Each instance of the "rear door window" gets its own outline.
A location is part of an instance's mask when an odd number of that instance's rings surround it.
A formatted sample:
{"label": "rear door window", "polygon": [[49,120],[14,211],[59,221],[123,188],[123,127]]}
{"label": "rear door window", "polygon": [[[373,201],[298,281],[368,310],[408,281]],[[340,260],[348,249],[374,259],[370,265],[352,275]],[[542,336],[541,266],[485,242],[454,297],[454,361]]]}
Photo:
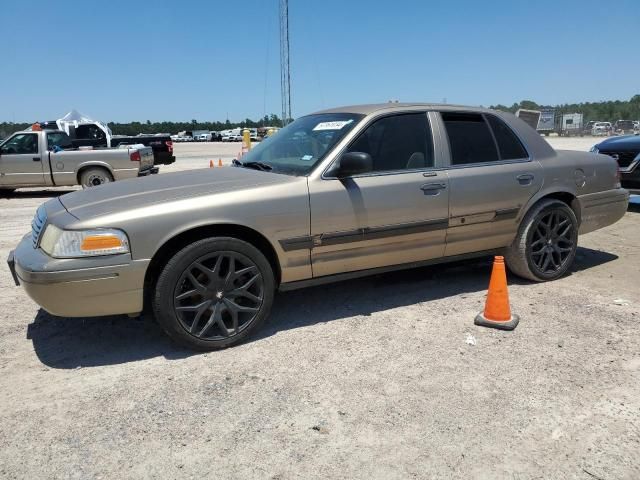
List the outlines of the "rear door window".
{"label": "rear door window", "polygon": [[482,163],[499,161],[499,156],[492,133],[482,114],[468,112],[443,112],[441,114],[448,136],[450,148],[452,165],[461,165]]}
{"label": "rear door window", "polygon": [[509,127],[501,120],[495,116],[491,115],[486,115],[487,118],[497,142],[501,160],[506,160],[523,159],[528,158],[528,154],[520,141]]}

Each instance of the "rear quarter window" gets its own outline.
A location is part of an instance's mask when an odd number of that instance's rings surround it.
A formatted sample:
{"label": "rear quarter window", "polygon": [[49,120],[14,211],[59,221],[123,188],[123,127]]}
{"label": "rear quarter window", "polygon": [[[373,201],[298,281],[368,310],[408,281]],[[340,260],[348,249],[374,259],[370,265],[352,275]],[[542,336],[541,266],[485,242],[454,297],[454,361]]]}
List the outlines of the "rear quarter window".
{"label": "rear quarter window", "polygon": [[492,115],[486,115],[489,123],[493,131],[500,154],[500,160],[506,160],[523,159],[528,158],[528,154],[524,147],[513,131],[511,129],[506,123],[497,117]]}

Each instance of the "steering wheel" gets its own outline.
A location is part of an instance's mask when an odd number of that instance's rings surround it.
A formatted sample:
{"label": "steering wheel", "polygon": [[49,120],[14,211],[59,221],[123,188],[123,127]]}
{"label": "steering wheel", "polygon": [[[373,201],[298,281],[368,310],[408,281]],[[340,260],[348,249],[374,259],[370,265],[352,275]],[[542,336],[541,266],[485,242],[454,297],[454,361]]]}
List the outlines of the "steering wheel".
{"label": "steering wheel", "polygon": [[14,146],[10,146],[6,148],[5,153],[10,154],[14,154],[18,153],[16,148]]}

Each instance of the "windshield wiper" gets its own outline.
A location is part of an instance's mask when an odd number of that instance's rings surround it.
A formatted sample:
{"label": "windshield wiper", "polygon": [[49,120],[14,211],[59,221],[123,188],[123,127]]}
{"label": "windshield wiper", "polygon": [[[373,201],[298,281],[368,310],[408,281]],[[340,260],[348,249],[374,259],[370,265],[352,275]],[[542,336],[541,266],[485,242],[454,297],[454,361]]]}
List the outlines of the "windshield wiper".
{"label": "windshield wiper", "polygon": [[232,159],[232,165],[239,167],[249,168],[258,170],[263,171],[271,171],[273,167],[265,163],[259,162],[241,162],[236,159]]}

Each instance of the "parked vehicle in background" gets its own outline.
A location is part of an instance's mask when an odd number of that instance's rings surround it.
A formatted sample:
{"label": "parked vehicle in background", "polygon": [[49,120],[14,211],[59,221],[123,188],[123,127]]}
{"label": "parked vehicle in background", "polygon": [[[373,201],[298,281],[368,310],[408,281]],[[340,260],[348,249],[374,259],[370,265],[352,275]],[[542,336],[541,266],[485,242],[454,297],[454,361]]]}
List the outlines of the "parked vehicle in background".
{"label": "parked vehicle in background", "polygon": [[211,134],[207,132],[208,133],[201,133],[194,137],[195,141],[202,142],[207,142],[211,141]]}
{"label": "parked vehicle in background", "polygon": [[583,129],[583,133],[586,135],[591,135],[592,133],[593,128],[597,122],[598,121],[589,121],[584,125]]}
{"label": "parked vehicle in background", "polygon": [[98,147],[117,147],[121,145],[132,145],[141,144],[152,148],[155,165],[163,164],[167,165],[176,162],[173,153],[173,141],[169,134],[155,135],[140,134],[136,136],[113,135],[111,129],[105,123],[93,120],[73,110],[59,120],[43,122],[44,128],[61,130],[68,134],[75,147],[87,146]]}
{"label": "parked vehicle in background", "polygon": [[147,301],[160,325],[173,339],[192,348],[208,350],[235,345],[257,330],[269,314],[276,289],[286,290],[420,265],[504,253],[511,272],[533,281],[555,280],[565,274],[574,262],[579,236],[617,222],[627,211],[629,195],[619,184],[616,162],[605,155],[583,152],[554,151],[538,133],[513,115],[474,107],[396,103],[337,108],[298,118],[266,142],[260,143],[231,168],[198,170],[156,176],[134,182],[119,182],[88,192],[75,192],[50,200],[38,209],[32,230],[10,254],[8,262],[15,279],[33,300],[54,315],[77,317],[139,313]]}
{"label": "parked vehicle in background", "polygon": [[219,132],[215,131],[212,131],[210,132],[211,136],[211,141],[221,141],[222,137],[222,136]]}
{"label": "parked vehicle in background", "polygon": [[541,111],[535,110],[520,109],[515,112],[516,117],[521,119],[534,130],[537,129],[541,115]]}
{"label": "parked vehicle in background", "polygon": [[228,131],[228,132],[222,134],[221,141],[224,142],[238,142],[242,140],[242,137],[240,133],[235,131]]}
{"label": "parked vehicle in background", "polygon": [[636,132],[640,131],[640,121],[636,121],[632,122],[634,123],[634,129]]}
{"label": "parked vehicle in background", "polygon": [[567,114],[563,114],[556,116],[556,133],[560,136],[583,136],[584,134],[582,125],[583,119],[583,114],[579,113],[569,113]]}
{"label": "parked vehicle in background", "polygon": [[611,137],[595,145],[591,150],[593,152],[608,155],[617,161],[619,168],[621,183],[624,188],[640,192],[640,136],[634,135],[622,136]]}
{"label": "parked vehicle in background", "polygon": [[119,180],[157,173],[157,167],[153,167],[153,155],[151,147],[109,148],[74,147],[66,132],[55,130],[32,130],[15,133],[0,146],[0,190],[12,190],[23,187],[64,186],[82,185],[84,187],[91,187]]}
{"label": "parked vehicle in background", "polygon": [[536,129],[538,133],[542,134],[546,136],[554,132],[555,124],[555,110],[542,110],[540,113],[539,121]]}
{"label": "parked vehicle in background", "polygon": [[595,136],[602,136],[609,135],[612,129],[612,126],[610,122],[594,122],[591,130],[591,134]]}
{"label": "parked vehicle in background", "polygon": [[613,128],[614,133],[621,135],[631,134],[634,133],[634,122],[630,120],[619,120],[614,123]]}
{"label": "parked vehicle in background", "polygon": [[209,131],[205,130],[195,130],[191,132],[192,138],[193,136],[194,141],[200,142],[205,141],[210,141],[211,137],[211,135]]}

